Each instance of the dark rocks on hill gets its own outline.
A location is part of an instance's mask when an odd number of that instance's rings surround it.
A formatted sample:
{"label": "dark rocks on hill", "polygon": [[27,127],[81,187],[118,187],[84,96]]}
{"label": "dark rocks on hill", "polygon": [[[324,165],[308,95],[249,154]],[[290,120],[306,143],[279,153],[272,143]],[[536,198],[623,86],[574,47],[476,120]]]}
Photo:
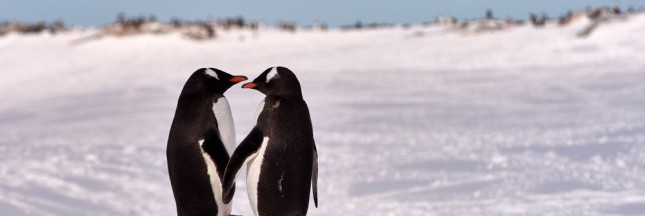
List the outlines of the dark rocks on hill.
{"label": "dark rocks on hill", "polygon": [[4,22],[0,23],[0,35],[4,35],[12,32],[24,34],[32,34],[37,33],[48,32],[53,34],[65,31],[68,29],[62,21],[57,21],[53,23],[48,23],[40,21],[42,22],[31,23],[9,22]]}

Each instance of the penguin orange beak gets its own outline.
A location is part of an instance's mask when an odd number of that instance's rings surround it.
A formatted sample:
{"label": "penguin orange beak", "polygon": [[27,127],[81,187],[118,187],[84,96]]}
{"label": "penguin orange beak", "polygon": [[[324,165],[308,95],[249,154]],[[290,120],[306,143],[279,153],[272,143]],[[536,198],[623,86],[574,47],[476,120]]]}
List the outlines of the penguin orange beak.
{"label": "penguin orange beak", "polygon": [[242,88],[255,89],[255,87],[258,85],[252,82],[249,83],[245,83],[247,84],[242,85]]}
{"label": "penguin orange beak", "polygon": [[247,80],[247,77],[243,76],[235,76],[231,78],[230,77],[229,82],[236,83],[237,83]]}

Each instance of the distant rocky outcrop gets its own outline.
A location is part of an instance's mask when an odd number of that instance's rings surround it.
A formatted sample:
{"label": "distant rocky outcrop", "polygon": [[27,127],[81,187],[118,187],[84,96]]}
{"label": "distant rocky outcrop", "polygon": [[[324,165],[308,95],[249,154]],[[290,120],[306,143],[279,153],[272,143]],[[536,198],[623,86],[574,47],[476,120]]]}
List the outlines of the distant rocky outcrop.
{"label": "distant rocky outcrop", "polygon": [[[555,26],[563,27],[584,19],[589,21],[585,27],[576,34],[579,37],[586,37],[590,35],[602,24],[625,19],[634,14],[643,13],[643,10],[637,10],[631,7],[625,12],[617,6],[612,7],[606,7],[590,8],[580,11],[570,11],[556,19],[552,19],[545,13],[538,14],[532,13],[529,16],[527,22],[522,20],[518,20],[510,17],[503,20],[495,17],[492,10],[487,10],[484,17],[476,19],[464,20],[460,20],[456,18],[447,16],[439,16],[432,22],[426,22],[423,26],[445,26],[449,29],[468,34],[473,33],[480,33],[500,31],[508,29],[513,27],[525,25],[527,23],[531,26],[538,28],[542,28],[553,22]],[[423,36],[425,35],[421,30],[413,35]],[[353,29],[359,29],[357,26]]]}
{"label": "distant rocky outcrop", "polygon": [[364,23],[361,21],[357,21],[356,23],[349,25],[344,25],[339,28],[342,30],[346,30],[344,31],[351,30],[364,30],[375,29],[388,28],[396,26],[396,25],[389,23]]}
{"label": "distant rocky outcrop", "polygon": [[[450,16],[438,16],[431,22],[424,22],[422,26],[444,26],[448,29],[463,33],[481,33],[501,31],[526,24],[539,28],[543,28],[556,20],[554,26],[567,26],[582,19],[591,21],[588,25],[577,33],[577,37],[586,37],[592,34],[598,27],[604,23],[625,19],[629,16],[636,13],[642,13],[643,9],[636,9],[632,7],[623,12],[619,6],[609,7],[588,8],[581,11],[570,11],[556,19],[552,19],[545,13],[537,14],[531,13],[526,21],[513,18],[500,19],[494,16],[493,10],[486,10],[482,18],[461,20]],[[155,16],[143,17],[127,17],[123,14],[119,14],[115,21],[98,28],[96,34],[76,41],[81,42],[104,37],[120,37],[144,34],[167,34],[176,33],[192,40],[207,40],[217,38],[219,32],[234,30],[249,30],[257,37],[261,23],[246,20],[242,17],[235,17],[223,19],[202,21],[203,20],[187,21],[174,18],[167,22],[158,21]],[[0,22],[0,36],[11,33],[28,34],[48,32],[54,34],[70,30],[62,21],[52,23],[40,22],[33,23],[11,22]],[[297,22],[280,21],[275,24],[276,30],[294,33],[301,30],[325,31],[329,28],[326,23],[316,23],[310,26],[300,27]],[[367,23],[359,21],[352,24],[339,26],[341,31],[371,30],[401,26],[405,29],[409,29],[412,25],[408,24],[398,25],[387,23]],[[424,36],[423,32],[419,32],[416,36]]]}
{"label": "distant rocky outcrop", "polygon": [[197,40],[203,40],[217,38],[217,30],[227,31],[233,29],[242,29],[257,30],[260,25],[256,22],[249,22],[240,17],[230,18],[214,21],[184,21],[177,19],[173,19],[169,22],[166,23],[157,21],[154,17],[148,18],[141,17],[128,19],[123,16],[119,16],[116,22],[107,25],[100,29],[99,34],[95,37],[112,36],[122,36],[142,34],[164,34],[177,32],[190,39]]}
{"label": "distant rocky outcrop", "polygon": [[32,23],[10,22],[4,22],[0,23],[0,36],[3,35],[14,32],[24,34],[31,34],[35,33],[48,32],[53,34],[65,31],[68,29],[62,21],[58,21],[53,23],[40,22]]}
{"label": "distant rocky outcrop", "polygon": [[578,33],[577,37],[587,37],[592,34],[594,30],[598,28],[599,25],[613,21],[618,20],[622,20],[626,18],[627,14],[623,14],[619,7],[616,6],[612,8],[608,7],[595,8],[593,9],[588,9],[584,14],[592,21],[588,26]]}

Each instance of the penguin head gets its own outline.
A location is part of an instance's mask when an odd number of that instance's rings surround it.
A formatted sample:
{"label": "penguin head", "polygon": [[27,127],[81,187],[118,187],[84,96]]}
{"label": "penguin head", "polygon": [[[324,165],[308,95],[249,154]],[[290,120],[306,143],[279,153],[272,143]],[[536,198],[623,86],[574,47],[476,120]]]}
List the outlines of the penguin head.
{"label": "penguin head", "polygon": [[268,96],[295,97],[302,97],[301,88],[298,79],[292,71],[285,67],[277,66],[279,67],[272,67],[267,69],[261,74],[251,82],[244,84],[242,88],[254,89],[259,91]]}
{"label": "penguin head", "polygon": [[247,80],[247,77],[243,76],[235,76],[227,73],[218,69],[212,68],[201,68],[194,72],[189,79],[185,86],[185,90],[188,90],[188,92],[194,92],[203,91],[207,92],[211,94],[222,94],[232,86],[237,83]]}

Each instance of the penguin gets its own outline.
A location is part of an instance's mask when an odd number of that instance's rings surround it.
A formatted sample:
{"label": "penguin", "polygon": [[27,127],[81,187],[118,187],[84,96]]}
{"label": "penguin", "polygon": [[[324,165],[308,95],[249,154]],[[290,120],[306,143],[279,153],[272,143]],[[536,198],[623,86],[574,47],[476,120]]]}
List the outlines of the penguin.
{"label": "penguin", "polygon": [[317,154],[310,115],[307,105],[303,98],[300,83],[292,71],[284,67],[273,67],[266,70],[250,83],[243,84],[242,88],[255,89],[267,96],[261,101],[256,114],[256,123],[251,131],[235,150],[226,169],[223,182],[225,203],[229,203],[233,196],[235,180],[242,166],[247,164],[247,190],[254,216],[285,216],[306,215],[309,203],[310,187],[313,192],[314,205],[318,207],[317,188]]}
{"label": "penguin", "polygon": [[225,204],[222,199],[222,186],[221,182],[226,166],[235,147],[235,134],[231,111],[227,100],[223,95],[225,91],[235,84],[248,79],[244,76],[233,76],[220,70],[212,68],[201,68],[194,72],[185,84],[179,97],[167,144],[167,153],[168,170],[176,205],[178,215],[208,215],[227,216],[231,213],[231,203]]}

